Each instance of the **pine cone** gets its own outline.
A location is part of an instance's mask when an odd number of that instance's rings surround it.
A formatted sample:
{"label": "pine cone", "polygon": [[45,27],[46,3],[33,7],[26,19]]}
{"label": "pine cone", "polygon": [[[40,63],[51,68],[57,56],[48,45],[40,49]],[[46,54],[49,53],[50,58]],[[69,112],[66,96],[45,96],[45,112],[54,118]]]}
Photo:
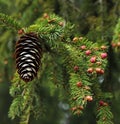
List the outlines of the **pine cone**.
{"label": "pine cone", "polygon": [[42,47],[40,43],[41,43],[38,38],[36,34],[34,33],[27,33],[23,35],[22,35],[18,41],[16,43],[15,57],[16,61],[16,67],[21,78],[23,80],[26,82],[32,81],[37,75],[38,70],[40,65],[41,65],[42,49]]}

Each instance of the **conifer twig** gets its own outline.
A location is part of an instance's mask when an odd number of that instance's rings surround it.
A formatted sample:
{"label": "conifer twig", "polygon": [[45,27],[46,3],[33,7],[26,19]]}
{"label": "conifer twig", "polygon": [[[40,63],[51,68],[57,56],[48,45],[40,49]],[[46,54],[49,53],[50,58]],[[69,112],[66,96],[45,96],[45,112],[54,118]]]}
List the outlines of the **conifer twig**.
{"label": "conifer twig", "polygon": [[9,27],[15,30],[17,30],[21,29],[21,25],[14,19],[10,16],[6,15],[2,13],[0,13],[0,24],[3,24],[4,27]]}

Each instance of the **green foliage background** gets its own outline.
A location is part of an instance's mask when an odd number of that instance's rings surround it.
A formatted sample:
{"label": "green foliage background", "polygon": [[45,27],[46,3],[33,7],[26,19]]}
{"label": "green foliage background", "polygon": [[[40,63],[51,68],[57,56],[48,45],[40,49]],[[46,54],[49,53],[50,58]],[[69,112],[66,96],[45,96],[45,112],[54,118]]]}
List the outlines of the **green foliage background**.
{"label": "green foliage background", "polygon": [[[17,20],[21,23],[22,27],[25,27],[30,25],[39,17],[43,15],[43,13],[54,13],[59,15],[65,19],[66,21],[70,21],[71,23],[75,24],[75,29],[74,34],[84,36],[93,41],[109,45],[109,52],[108,50],[109,55],[107,71],[105,79],[102,87],[104,91],[111,91],[114,96],[111,103],[112,107],[112,111],[114,115],[114,124],[120,124],[119,114],[120,116],[120,106],[119,108],[120,100],[120,89],[119,91],[120,85],[120,50],[115,51],[112,49],[111,44],[112,40],[117,40],[116,35],[120,34],[120,22],[118,21],[120,14],[120,0],[10,0],[12,1],[6,0],[0,0],[0,12],[4,13],[11,16]],[[15,43],[17,39],[16,32],[8,29],[12,27],[4,27],[0,23],[0,124],[14,124],[18,123],[18,119],[11,121],[8,117],[9,106],[10,106],[12,99],[9,94],[9,89],[11,84],[11,80],[15,71],[14,51],[15,47]],[[66,99],[62,99],[59,95],[59,91],[56,89],[51,92],[52,86],[50,83],[46,83],[45,92],[41,91],[42,95],[47,99],[45,107],[47,108],[47,115],[42,115],[40,119],[36,120],[31,116],[30,124],[46,124],[50,123],[55,124],[71,124],[75,123],[88,124],[95,124],[94,115],[91,105],[88,105],[86,109],[84,114],[80,117],[71,115],[68,109],[68,104],[66,103]],[[53,65],[48,65],[51,66]]]}

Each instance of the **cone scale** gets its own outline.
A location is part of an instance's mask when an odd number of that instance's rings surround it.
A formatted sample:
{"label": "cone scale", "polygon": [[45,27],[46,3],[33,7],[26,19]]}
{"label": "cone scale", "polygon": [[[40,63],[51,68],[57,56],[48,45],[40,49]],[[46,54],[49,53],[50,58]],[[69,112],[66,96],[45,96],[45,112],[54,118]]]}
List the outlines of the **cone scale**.
{"label": "cone scale", "polygon": [[26,33],[22,35],[16,43],[15,51],[15,55],[16,65],[17,71],[20,76],[21,79],[26,82],[32,81],[37,75],[37,73],[41,64],[42,50],[40,39],[38,37],[35,33]]}

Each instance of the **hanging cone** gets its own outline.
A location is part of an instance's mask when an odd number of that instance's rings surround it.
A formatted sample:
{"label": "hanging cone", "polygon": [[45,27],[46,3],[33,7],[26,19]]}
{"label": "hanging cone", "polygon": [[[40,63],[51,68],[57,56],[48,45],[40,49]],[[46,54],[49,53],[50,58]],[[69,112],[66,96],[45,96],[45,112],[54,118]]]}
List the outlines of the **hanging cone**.
{"label": "hanging cone", "polygon": [[16,43],[15,57],[16,61],[16,67],[21,79],[25,81],[26,82],[32,81],[37,75],[38,70],[40,65],[41,65],[42,49],[41,43],[38,38],[38,36],[34,33],[26,33],[25,35],[24,33]]}

